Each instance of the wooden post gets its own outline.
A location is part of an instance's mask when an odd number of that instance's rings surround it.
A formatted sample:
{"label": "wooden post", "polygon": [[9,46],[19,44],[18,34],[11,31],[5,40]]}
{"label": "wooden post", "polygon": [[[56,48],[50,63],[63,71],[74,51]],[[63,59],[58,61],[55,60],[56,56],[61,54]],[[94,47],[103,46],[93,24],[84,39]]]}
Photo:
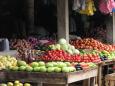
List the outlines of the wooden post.
{"label": "wooden post", "polygon": [[83,86],[90,86],[90,78],[87,79],[83,81]]}
{"label": "wooden post", "polygon": [[100,63],[98,66],[98,85],[101,86],[102,82],[102,65]]}
{"label": "wooden post", "polygon": [[113,12],[113,44],[115,44],[115,12]]}
{"label": "wooden post", "polygon": [[57,21],[58,25],[57,23],[58,27],[58,39],[63,38],[65,38],[69,43],[69,13],[68,4],[68,0],[57,0],[57,11],[58,23]]}

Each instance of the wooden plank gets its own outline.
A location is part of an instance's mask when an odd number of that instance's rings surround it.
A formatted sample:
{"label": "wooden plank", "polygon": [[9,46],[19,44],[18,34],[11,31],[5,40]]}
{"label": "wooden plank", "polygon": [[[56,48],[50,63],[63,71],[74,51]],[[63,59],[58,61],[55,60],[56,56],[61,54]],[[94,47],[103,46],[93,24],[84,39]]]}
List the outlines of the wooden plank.
{"label": "wooden plank", "polygon": [[58,39],[63,38],[65,38],[69,43],[69,15],[68,4],[68,0],[57,0],[57,10],[58,22],[57,20],[58,24],[57,23],[58,27]]}
{"label": "wooden plank", "polygon": [[[90,86],[90,78],[83,81],[83,86]],[[91,86],[93,86],[92,84]]]}
{"label": "wooden plank", "polygon": [[18,71],[20,72],[16,71],[18,72],[7,71],[4,71],[5,75],[6,78],[4,79],[9,80],[17,80],[29,82],[41,83],[56,84],[67,84],[82,80],[97,76],[97,69],[89,69],[91,70],[77,72],[67,73],[39,73],[35,72],[37,73],[33,72],[24,72]]}
{"label": "wooden plank", "polygon": [[0,81],[5,80],[5,74],[2,70],[0,73],[0,79],[1,77]]}
{"label": "wooden plank", "polygon": [[87,71],[83,73],[77,74],[78,75],[72,74],[68,75],[68,83],[70,83],[83,80],[88,79],[92,77],[96,77],[98,72],[98,70],[96,69],[88,71]]}
{"label": "wooden plank", "polygon": [[101,86],[102,82],[102,79],[101,81],[102,77],[102,66],[100,65],[98,65],[98,85]]}

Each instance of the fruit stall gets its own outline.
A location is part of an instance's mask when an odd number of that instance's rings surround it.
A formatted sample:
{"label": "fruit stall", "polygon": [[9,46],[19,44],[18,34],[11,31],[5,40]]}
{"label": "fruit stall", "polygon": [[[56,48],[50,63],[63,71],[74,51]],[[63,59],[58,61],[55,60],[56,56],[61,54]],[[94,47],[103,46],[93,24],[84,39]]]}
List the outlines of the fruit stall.
{"label": "fruit stall", "polygon": [[[37,86],[42,86],[42,84],[61,84],[67,86],[71,83],[79,81],[83,81],[83,83],[82,84],[86,82],[86,80],[88,80],[87,83],[88,82],[87,86],[91,85],[94,86],[97,84],[103,83],[101,82],[102,70],[103,66],[106,65],[114,64],[115,62],[115,53],[114,49],[115,49],[113,45],[107,45],[100,42],[96,40],[88,38],[87,39],[73,40],[70,41],[70,45],[64,38],[62,38],[57,42],[52,41],[45,43],[47,44],[41,44],[42,45],[40,48],[40,43],[37,41],[36,41],[37,39],[34,41],[38,42],[32,45],[33,41],[30,45],[30,40],[28,41],[23,39],[23,44],[21,41],[15,40],[16,41],[11,40],[10,43],[11,41],[10,45],[12,49],[17,49],[18,53],[14,56],[8,55],[1,55],[0,58],[0,67],[1,71],[0,72],[1,80],[4,81],[4,80],[11,81],[18,80],[21,82],[37,83],[39,85]],[[86,40],[85,41],[85,42],[82,41]],[[83,85],[86,86],[86,84]]]}
{"label": "fruit stall", "polygon": [[[57,13],[58,17],[57,21],[58,31],[57,30],[58,35],[57,40],[49,38],[48,37],[44,39],[40,39],[36,37],[29,37],[18,39],[19,38],[13,39],[9,39],[9,47],[7,43],[3,44],[5,47],[8,46],[10,49],[6,51],[3,48],[3,53],[1,50],[0,55],[0,86],[53,86],[63,86],[74,86],[74,85],[70,83],[75,83],[75,86],[78,85],[76,82],[81,84],[78,86],[104,86],[105,82],[105,75],[115,72],[115,46],[114,44],[110,44],[104,43],[93,38],[94,37],[89,37],[79,38],[69,39],[69,15],[68,4],[69,4],[68,0],[57,0],[58,7],[57,8]],[[87,2],[92,9],[90,12],[88,8],[84,10],[80,10],[79,13],[84,15],[84,14],[89,16],[93,15],[96,10],[94,7],[94,4],[92,0],[91,0],[92,1],[91,3]],[[113,37],[112,41],[114,41],[114,33],[115,31],[113,29]],[[95,31],[93,35],[96,33]],[[2,45],[1,42],[0,45]]]}

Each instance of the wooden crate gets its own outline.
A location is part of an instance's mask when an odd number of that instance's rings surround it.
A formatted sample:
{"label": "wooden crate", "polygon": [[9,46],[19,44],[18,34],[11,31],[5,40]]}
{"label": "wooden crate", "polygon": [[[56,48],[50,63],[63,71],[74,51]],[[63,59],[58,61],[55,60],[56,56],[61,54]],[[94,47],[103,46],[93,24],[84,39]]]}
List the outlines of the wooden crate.
{"label": "wooden crate", "polygon": [[109,74],[105,76],[105,82],[106,86],[115,86],[115,73],[111,73],[113,74]]}

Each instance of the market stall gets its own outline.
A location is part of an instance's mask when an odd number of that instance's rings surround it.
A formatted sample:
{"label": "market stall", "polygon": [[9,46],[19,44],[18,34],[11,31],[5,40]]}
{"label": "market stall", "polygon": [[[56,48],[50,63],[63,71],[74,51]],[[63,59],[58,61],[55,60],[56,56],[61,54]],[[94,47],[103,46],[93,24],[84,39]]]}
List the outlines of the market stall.
{"label": "market stall", "polygon": [[[57,24],[58,28],[58,40],[56,39],[51,39],[47,37],[47,38],[42,39],[35,37],[30,37],[18,39],[10,39],[10,47],[11,51],[5,52],[7,51],[1,52],[0,53],[0,79],[3,81],[13,81],[18,80],[22,82],[26,82],[38,84],[38,86],[43,86],[44,82],[46,84],[61,84],[67,86],[71,83],[77,82],[80,81],[84,81],[81,83],[85,86],[87,82],[87,86],[93,86],[97,85],[97,81],[98,81],[98,85],[101,86],[102,82],[102,76],[104,77],[103,73],[102,72],[105,65],[109,66],[110,64],[114,65],[115,63],[115,45],[111,44],[107,44],[97,40],[91,37],[85,38],[77,38],[69,39],[69,1],[67,0],[57,0],[57,16],[58,20]],[[86,5],[86,7],[83,11],[83,8],[79,7],[79,11],[76,7],[75,3],[72,5],[75,5],[74,10],[81,15],[87,15],[88,17],[94,15],[95,11],[96,11],[93,0],[89,0]],[[34,0],[29,0],[28,3],[28,14],[29,20],[28,24],[30,29],[32,29],[35,27],[33,26],[34,20],[33,12],[34,6]],[[88,29],[88,23],[85,22],[85,26],[82,27],[86,27],[85,31],[89,32],[86,34],[90,34],[90,31]],[[113,18],[113,28],[112,41],[114,44],[114,15]],[[99,27],[100,28],[97,28],[100,33],[103,34],[103,29]],[[85,21],[88,20],[84,18],[87,18],[83,16],[83,20]],[[106,13],[109,14],[112,12],[112,9],[110,13],[110,11]],[[97,33],[95,32],[92,34],[94,35]],[[105,33],[104,36],[99,36],[101,37],[105,37]],[[113,70],[111,66],[111,70],[114,71],[114,68]],[[109,68],[107,68],[108,72]],[[99,30],[102,29],[102,31]]]}

